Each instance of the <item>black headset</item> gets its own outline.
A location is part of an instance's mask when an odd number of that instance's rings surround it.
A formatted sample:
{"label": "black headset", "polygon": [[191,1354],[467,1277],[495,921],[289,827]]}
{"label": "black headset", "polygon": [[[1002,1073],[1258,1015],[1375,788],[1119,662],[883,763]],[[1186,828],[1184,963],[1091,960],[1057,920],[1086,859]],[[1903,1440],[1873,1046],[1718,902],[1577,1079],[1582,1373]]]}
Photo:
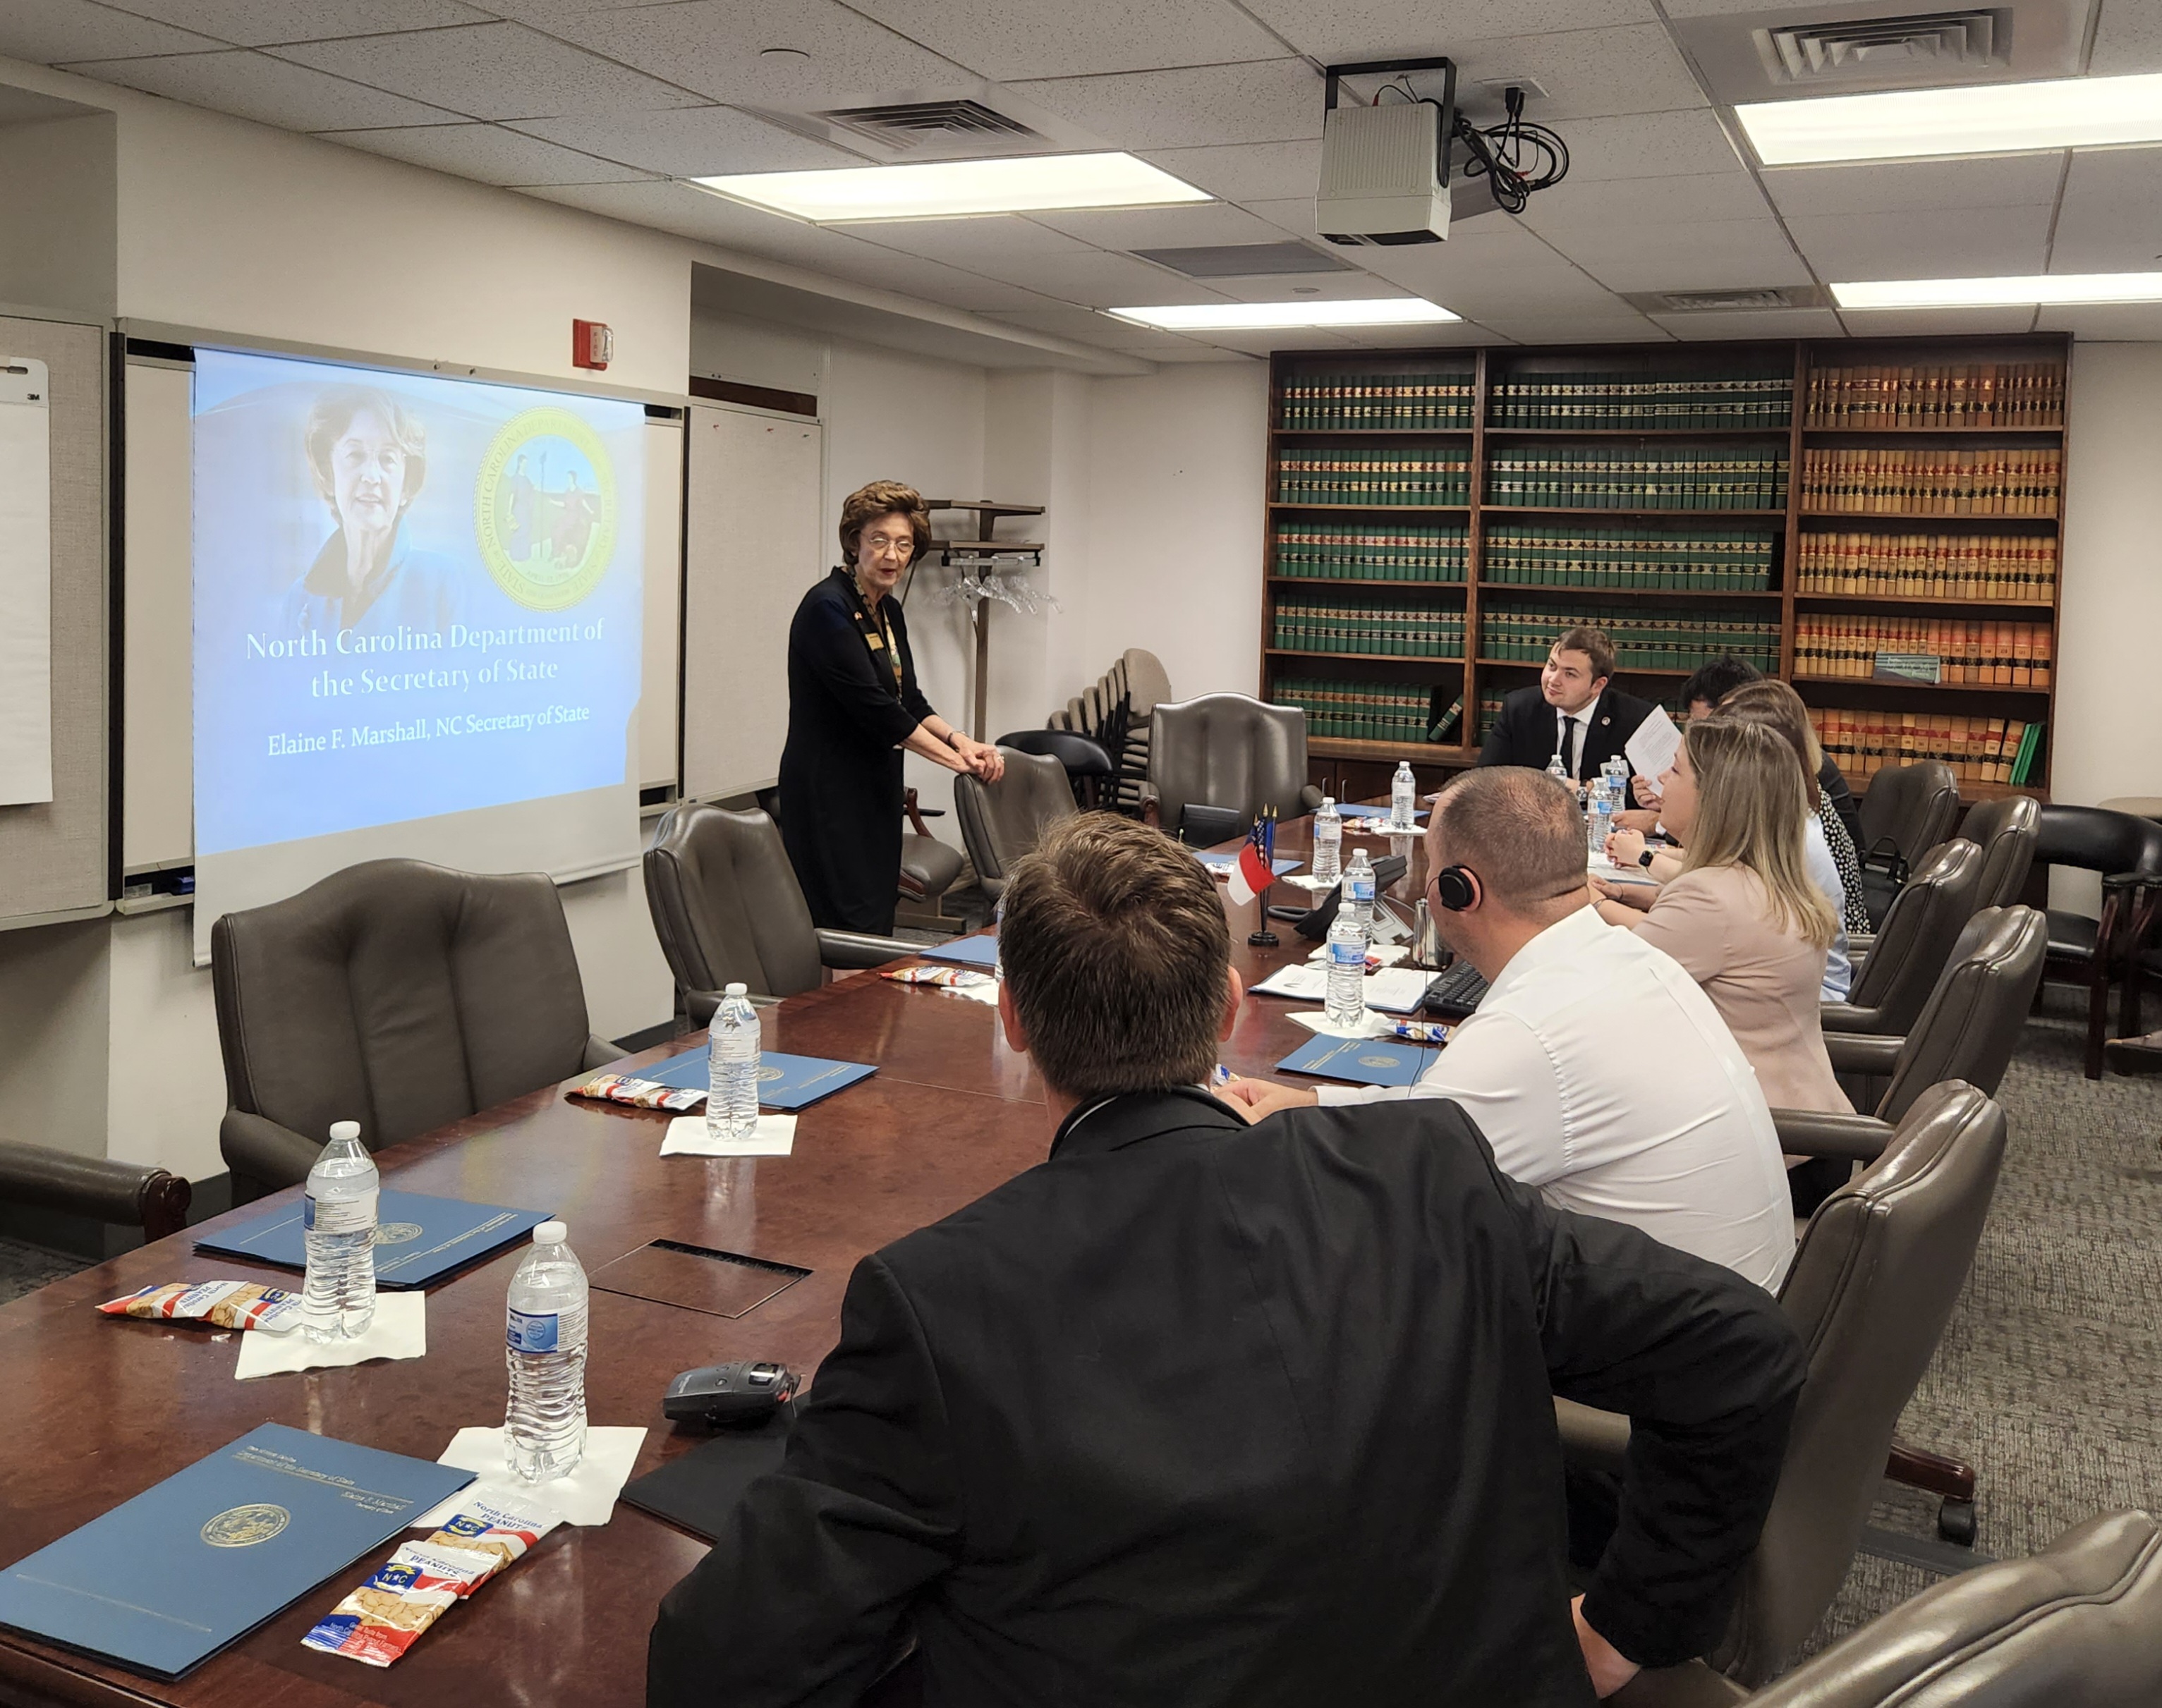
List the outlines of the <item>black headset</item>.
{"label": "black headset", "polygon": [[1442,868],[1434,877],[1437,896],[1443,908],[1449,911],[1460,912],[1473,907],[1480,900],[1481,887],[1476,874],[1462,865],[1450,865]]}

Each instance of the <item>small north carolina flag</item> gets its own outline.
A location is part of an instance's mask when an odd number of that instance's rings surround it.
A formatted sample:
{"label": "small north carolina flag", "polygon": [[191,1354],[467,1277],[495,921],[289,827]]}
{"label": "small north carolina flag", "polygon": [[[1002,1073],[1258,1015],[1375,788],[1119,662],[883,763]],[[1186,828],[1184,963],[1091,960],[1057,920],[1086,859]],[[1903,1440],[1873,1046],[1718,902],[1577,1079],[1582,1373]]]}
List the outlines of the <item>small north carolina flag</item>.
{"label": "small north carolina flag", "polygon": [[1229,874],[1228,888],[1232,900],[1242,905],[1266,891],[1275,881],[1272,863],[1266,851],[1270,830],[1266,821],[1256,821]]}

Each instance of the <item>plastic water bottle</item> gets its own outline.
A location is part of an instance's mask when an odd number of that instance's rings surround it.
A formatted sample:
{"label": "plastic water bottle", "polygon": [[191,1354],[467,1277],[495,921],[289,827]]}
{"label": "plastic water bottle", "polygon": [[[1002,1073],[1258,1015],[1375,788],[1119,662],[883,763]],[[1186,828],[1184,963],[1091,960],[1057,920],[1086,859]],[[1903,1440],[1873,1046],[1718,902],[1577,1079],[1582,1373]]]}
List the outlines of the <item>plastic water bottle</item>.
{"label": "plastic water bottle", "polygon": [[1340,876],[1343,821],[1333,798],[1325,796],[1313,820],[1311,862],[1313,877],[1324,886],[1334,884]]}
{"label": "plastic water bottle", "polygon": [[1550,758],[1546,770],[1548,776],[1564,787],[1572,787],[1570,779],[1558,751]]}
{"label": "plastic water bottle", "polygon": [[1415,827],[1417,805],[1417,783],[1408,761],[1401,762],[1392,778],[1391,804],[1390,828],[1393,831],[1410,831]]}
{"label": "plastic water bottle", "polygon": [[361,1143],[359,1123],[346,1121],[332,1125],[329,1141],[309,1172],[304,1202],[305,1280],[302,1327],[310,1339],[321,1343],[361,1336],[369,1328],[375,1310],[373,1242],[378,1224],[379,1174],[373,1158]]}
{"label": "plastic water bottle", "polygon": [[588,1287],[585,1273],[567,1242],[566,1224],[551,1220],[535,1227],[532,1245],[513,1275],[508,1294],[506,1344],[509,1388],[504,1429],[505,1463],[513,1473],[529,1484],[566,1476],[577,1466],[582,1455],[587,1429],[584,1384],[588,1334]]}
{"label": "plastic water bottle", "polygon": [[1340,905],[1328,935],[1326,1018],[1332,1023],[1349,1027],[1360,1025],[1364,1018],[1363,984],[1366,971],[1366,945],[1365,931],[1350,915],[1348,907]]}
{"label": "plastic water bottle", "polygon": [[1610,778],[1603,776],[1592,784],[1586,800],[1585,815],[1588,861],[1604,863],[1608,837],[1613,830],[1615,799]]}
{"label": "plastic water bottle", "polygon": [[1371,938],[1375,912],[1376,875],[1366,848],[1356,848],[1343,877],[1339,918],[1349,915],[1360,930],[1362,958]]}
{"label": "plastic water bottle", "polygon": [[745,984],[728,983],[709,1027],[709,1081],[706,1116],[709,1138],[747,1138],[755,1133],[758,1121],[761,1028],[755,1008],[749,999]]}

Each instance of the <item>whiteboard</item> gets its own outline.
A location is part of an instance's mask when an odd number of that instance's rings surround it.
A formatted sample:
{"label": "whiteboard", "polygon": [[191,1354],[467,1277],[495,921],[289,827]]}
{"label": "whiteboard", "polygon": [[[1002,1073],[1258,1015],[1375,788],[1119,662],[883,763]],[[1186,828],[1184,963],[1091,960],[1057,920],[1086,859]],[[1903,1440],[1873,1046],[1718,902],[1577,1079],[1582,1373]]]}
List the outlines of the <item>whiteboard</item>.
{"label": "whiteboard", "polygon": [[[131,354],[124,375],[124,653],[122,799],[123,871],[138,873],[192,862],[191,365]],[[676,420],[650,418],[646,423],[645,640],[639,723],[639,782],[646,788],[675,784],[678,743],[678,621],[681,602],[683,428]]]}
{"label": "whiteboard", "polygon": [[51,506],[49,367],[42,359],[13,353],[0,343],[0,805],[50,802],[53,798],[51,737]]}
{"label": "whiteboard", "polygon": [[686,539],[683,793],[689,799],[710,799],[746,794],[776,783],[788,713],[787,636],[793,612],[838,548],[827,539],[822,511],[823,428],[817,420],[724,405],[695,404],[690,409]]}

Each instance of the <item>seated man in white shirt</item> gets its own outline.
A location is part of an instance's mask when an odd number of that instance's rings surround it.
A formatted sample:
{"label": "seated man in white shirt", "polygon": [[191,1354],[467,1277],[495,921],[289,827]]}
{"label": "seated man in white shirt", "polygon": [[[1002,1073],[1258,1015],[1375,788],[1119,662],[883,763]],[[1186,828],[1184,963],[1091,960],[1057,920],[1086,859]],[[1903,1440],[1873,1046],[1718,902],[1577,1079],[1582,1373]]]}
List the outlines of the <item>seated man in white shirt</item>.
{"label": "seated man in white shirt", "polygon": [[1219,1094],[1243,1104],[1253,1120],[1291,1105],[1355,1103],[1407,1096],[1455,1099],[1487,1138],[1503,1171],[1541,1190],[1555,1206],[1631,1224],[1672,1247],[1727,1267],[1768,1289],[1778,1289],[1794,1253],[1793,1218],[1786,1171],[1767,1101],[1746,1059],[1701,988],[1678,964],[1632,933],[1608,930],[1590,905],[1581,819],[1567,791],[1545,774],[1520,767],[1468,771],[1437,799],[1427,831],[1428,900],[1444,940],[1488,981],[1489,992],[1418,1083],[1405,1089],[1326,1087],[1318,1093],[1256,1080],[1235,1081]]}

